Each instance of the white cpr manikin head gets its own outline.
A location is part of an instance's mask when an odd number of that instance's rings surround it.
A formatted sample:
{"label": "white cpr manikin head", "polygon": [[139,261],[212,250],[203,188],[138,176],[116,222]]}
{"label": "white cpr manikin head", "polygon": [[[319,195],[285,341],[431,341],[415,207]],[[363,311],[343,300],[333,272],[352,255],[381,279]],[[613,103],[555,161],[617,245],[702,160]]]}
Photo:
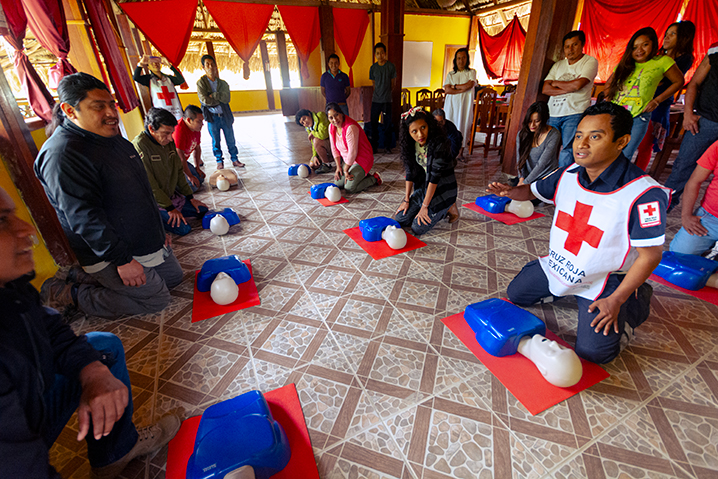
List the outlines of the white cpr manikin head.
{"label": "white cpr manikin head", "polygon": [[512,200],[508,204],[505,211],[512,213],[521,218],[527,218],[531,216],[534,212],[534,207],[531,201],[523,201]]}
{"label": "white cpr manikin head", "polygon": [[559,345],[556,341],[550,340],[540,335],[536,334],[530,338],[526,337],[521,339],[519,347],[519,352],[528,358],[535,364],[539,371],[549,383],[561,387],[569,387],[574,385],[582,378],[582,366],[580,360],[574,351]]}

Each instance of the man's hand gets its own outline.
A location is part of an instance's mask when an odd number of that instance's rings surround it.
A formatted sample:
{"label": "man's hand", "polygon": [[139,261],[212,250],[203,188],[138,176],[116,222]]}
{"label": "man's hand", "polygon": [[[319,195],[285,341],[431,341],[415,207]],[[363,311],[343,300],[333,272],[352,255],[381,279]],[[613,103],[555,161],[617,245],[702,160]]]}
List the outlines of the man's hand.
{"label": "man's hand", "polygon": [[486,191],[499,196],[509,196],[509,194],[513,188],[511,186],[497,182],[493,182],[488,185]]}
{"label": "man's hand", "polygon": [[77,440],[81,441],[88,434],[91,421],[93,426],[93,437],[98,440],[111,432],[116,422],[121,418],[128,403],[128,390],[122,382],[113,376],[108,368],[98,360],[82,368],[80,375],[80,379],[82,391],[78,413],[79,430]]}
{"label": "man's hand", "polygon": [[186,175],[190,182],[195,188],[199,188],[200,186],[200,182],[198,178],[191,174],[190,175]]}
{"label": "man's hand", "polygon": [[684,114],[683,127],[685,130],[690,132],[694,135],[698,134],[699,130],[698,121],[699,123],[700,116],[692,113],[693,112]]}
{"label": "man's hand", "polygon": [[702,225],[701,221],[701,217],[691,215],[686,217],[682,217],[682,226],[689,234],[697,236],[705,236],[708,234],[708,230]]}
{"label": "man's hand", "polygon": [[147,54],[143,55],[140,61],[139,65],[144,68],[145,66],[146,68],[149,64],[149,55],[145,55]]}
{"label": "man's hand", "polygon": [[314,133],[309,132],[308,134],[308,138],[310,142],[315,138],[313,134]]}
{"label": "man's hand", "polygon": [[618,323],[618,314],[623,301],[621,301],[612,294],[606,298],[598,299],[589,306],[588,310],[589,314],[598,309],[599,313],[591,323],[591,327],[595,327],[595,332],[598,333],[603,329],[604,336],[608,335],[612,325],[615,332],[619,334]]}
{"label": "man's hand", "polygon": [[181,212],[176,209],[167,212],[169,216],[169,225],[172,227],[178,227],[182,223],[187,224],[186,220],[181,213]]}
{"label": "man's hand", "polygon": [[189,201],[198,213],[200,212],[200,206],[207,208],[206,204],[194,198]]}
{"label": "man's hand", "polygon": [[132,261],[124,265],[116,267],[118,274],[122,280],[124,285],[129,286],[141,286],[146,283],[146,279],[144,271],[144,268],[137,260],[133,259]]}
{"label": "man's hand", "polygon": [[201,166],[196,166],[195,169],[201,179],[204,179],[206,176],[205,172],[201,169]]}

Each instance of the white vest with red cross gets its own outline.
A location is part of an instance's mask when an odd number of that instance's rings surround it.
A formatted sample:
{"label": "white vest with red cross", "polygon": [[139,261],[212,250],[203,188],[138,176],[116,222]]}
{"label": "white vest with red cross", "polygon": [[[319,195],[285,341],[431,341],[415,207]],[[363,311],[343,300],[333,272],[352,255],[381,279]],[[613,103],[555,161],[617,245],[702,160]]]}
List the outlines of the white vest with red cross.
{"label": "white vest with red cross", "polygon": [[150,81],[150,92],[153,104],[154,107],[164,109],[170,111],[178,121],[183,118],[183,110],[174,86],[170,78],[164,75],[162,80],[153,75]]}
{"label": "white vest with red cross", "polygon": [[[550,233],[549,254],[539,260],[548,279],[550,292],[556,296],[576,295],[593,301],[600,296],[611,273],[628,270],[638,256],[630,244],[629,220],[633,205],[640,196],[651,188],[659,187],[669,196],[669,190],[661,186],[652,178],[645,176],[635,179],[617,190],[609,193],[599,193],[585,189],[580,185],[577,173],[569,170],[564,172],[558,183],[554,200],[556,208]],[[641,227],[659,226],[662,220],[658,201],[638,205]]]}

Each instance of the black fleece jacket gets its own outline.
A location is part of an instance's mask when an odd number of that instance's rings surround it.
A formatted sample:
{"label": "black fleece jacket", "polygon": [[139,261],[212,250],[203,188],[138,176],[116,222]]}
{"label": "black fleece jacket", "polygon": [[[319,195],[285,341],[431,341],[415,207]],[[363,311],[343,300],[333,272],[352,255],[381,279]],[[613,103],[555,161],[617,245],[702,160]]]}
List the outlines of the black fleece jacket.
{"label": "black fleece jacket", "polygon": [[61,225],[80,264],[85,266],[107,261],[119,267],[130,262],[133,256],[140,256],[156,252],[163,247],[165,240],[163,224],[145,169],[136,150],[131,143],[119,135],[108,138],[86,131],[66,119],[43,145],[34,164],[34,170],[58,216]]}
{"label": "black fleece jacket", "polygon": [[84,336],[76,336],[69,326],[64,324],[56,311],[41,305],[38,292],[29,282],[33,275],[27,275],[0,287],[0,478],[60,478],[48,461],[48,448],[43,439],[46,412],[43,396],[53,385],[56,373],[77,379],[80,371],[87,365],[101,359],[101,354],[91,347]]}

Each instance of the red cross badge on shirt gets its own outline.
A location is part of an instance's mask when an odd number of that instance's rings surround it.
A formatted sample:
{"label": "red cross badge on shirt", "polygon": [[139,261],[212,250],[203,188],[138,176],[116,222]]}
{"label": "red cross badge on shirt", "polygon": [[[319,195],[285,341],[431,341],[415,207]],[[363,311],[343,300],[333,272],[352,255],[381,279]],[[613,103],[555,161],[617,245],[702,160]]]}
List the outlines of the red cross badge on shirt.
{"label": "red cross badge on shirt", "polygon": [[157,93],[157,97],[160,99],[165,101],[165,105],[168,106],[172,105],[172,100],[175,96],[175,93],[170,91],[167,86],[164,85],[161,87],[162,93]]}
{"label": "red cross badge on shirt", "polygon": [[638,206],[640,225],[642,228],[646,228],[656,226],[661,224],[661,220],[658,201],[648,203],[640,204]]}
{"label": "red cross badge on shirt", "polygon": [[583,243],[587,243],[594,248],[598,248],[603,234],[603,231],[596,227],[588,224],[593,207],[580,202],[576,202],[574,213],[575,214],[571,215],[563,211],[559,211],[555,224],[557,228],[567,232],[568,236],[563,247],[576,256],[578,255]]}

